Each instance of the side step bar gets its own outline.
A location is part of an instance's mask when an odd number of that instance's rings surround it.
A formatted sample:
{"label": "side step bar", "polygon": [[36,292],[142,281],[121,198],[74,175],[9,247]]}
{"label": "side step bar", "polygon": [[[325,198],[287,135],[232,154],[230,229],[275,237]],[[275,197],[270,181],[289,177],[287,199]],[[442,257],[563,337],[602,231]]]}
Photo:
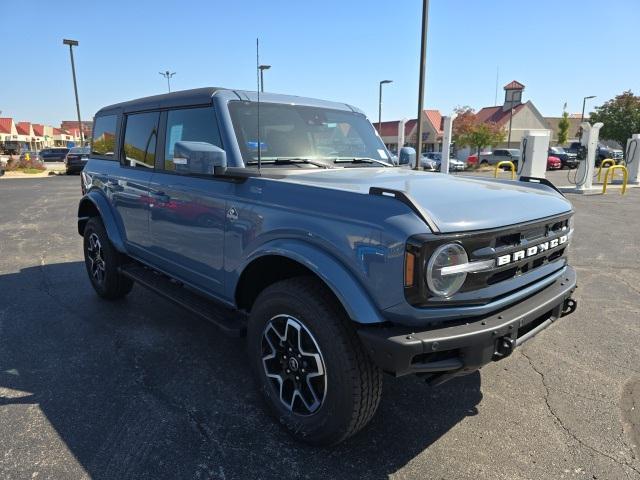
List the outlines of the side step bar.
{"label": "side step bar", "polygon": [[246,335],[246,316],[239,312],[221,306],[214,301],[205,298],[158,272],[138,264],[134,263],[121,267],[120,272],[140,285],[154,292],[210,322],[214,324],[229,336],[240,337]]}

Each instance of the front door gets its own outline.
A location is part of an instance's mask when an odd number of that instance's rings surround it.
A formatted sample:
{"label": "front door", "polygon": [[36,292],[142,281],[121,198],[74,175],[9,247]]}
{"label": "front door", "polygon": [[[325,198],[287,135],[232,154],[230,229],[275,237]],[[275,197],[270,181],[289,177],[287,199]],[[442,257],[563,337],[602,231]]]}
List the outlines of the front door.
{"label": "front door", "polygon": [[166,127],[163,160],[152,177],[150,184],[150,228],[152,245],[150,251],[159,268],[195,286],[218,296],[224,293],[223,275],[224,271],[224,240],[227,200],[232,192],[233,184],[226,180],[211,176],[195,175],[176,167],[173,161],[173,151],[176,141],[194,141],[205,142],[222,147],[215,114],[212,106],[167,111],[166,115]]}

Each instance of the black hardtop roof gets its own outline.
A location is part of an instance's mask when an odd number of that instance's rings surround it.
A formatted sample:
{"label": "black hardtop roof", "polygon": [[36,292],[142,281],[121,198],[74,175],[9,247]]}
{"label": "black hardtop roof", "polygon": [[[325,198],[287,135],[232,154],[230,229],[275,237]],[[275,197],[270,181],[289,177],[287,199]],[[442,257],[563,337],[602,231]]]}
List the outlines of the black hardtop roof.
{"label": "black hardtop roof", "polygon": [[103,114],[111,113],[115,110],[119,110],[126,112],[138,111],[151,109],[195,105],[204,105],[212,103],[212,96],[219,90],[227,90],[217,87],[200,88],[173,92],[169,93],[145,97],[115,104],[104,107],[97,112],[96,116]]}
{"label": "black hardtop roof", "polygon": [[[248,101],[257,101],[257,92],[215,87],[206,87],[169,93],[141,98],[104,107],[97,112],[96,116],[119,113],[120,112],[126,113],[165,108],[174,108],[212,104],[212,97],[218,92],[239,100]],[[260,94],[260,98],[266,102],[293,104],[342,110],[360,113],[364,115],[362,111],[348,104],[297,96],[265,92]]]}

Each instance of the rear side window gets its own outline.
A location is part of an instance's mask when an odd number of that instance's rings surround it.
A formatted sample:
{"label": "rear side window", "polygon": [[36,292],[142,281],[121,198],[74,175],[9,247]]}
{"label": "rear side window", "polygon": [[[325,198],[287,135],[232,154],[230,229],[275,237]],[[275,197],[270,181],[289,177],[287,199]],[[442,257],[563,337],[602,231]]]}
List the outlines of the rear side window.
{"label": "rear side window", "polygon": [[221,147],[221,142],[219,130],[214,110],[210,107],[192,108],[188,109],[172,110],[168,112],[167,120],[164,169],[170,171],[176,170],[173,160],[175,143],[179,141],[194,141],[205,142],[216,146]]}
{"label": "rear side window", "polygon": [[116,133],[117,115],[107,115],[107,116],[96,117],[93,132],[93,136],[91,144],[91,154],[109,158],[114,158],[116,138]]}
{"label": "rear side window", "polygon": [[154,168],[158,126],[159,112],[151,112],[147,113],[134,114],[126,116],[123,156],[124,164],[131,167],[138,168]]}

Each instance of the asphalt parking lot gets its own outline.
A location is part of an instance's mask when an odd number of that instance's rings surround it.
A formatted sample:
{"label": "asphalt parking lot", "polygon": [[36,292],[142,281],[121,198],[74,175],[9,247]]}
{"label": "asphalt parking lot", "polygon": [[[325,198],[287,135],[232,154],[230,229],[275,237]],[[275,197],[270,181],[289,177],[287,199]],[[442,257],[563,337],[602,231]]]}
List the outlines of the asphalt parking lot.
{"label": "asphalt parking lot", "polygon": [[100,300],[90,287],[82,261],[81,239],[76,232],[76,207],[80,194],[79,177],[0,180],[0,478],[195,479],[305,478],[510,479],[640,479],[640,189],[632,189],[623,197],[615,189],[605,196],[570,196],[576,209],[576,230],[570,256],[579,273],[578,312],[555,323],[505,360],[486,366],[482,371],[433,389],[415,377],[386,378],[381,406],[373,422],[357,436],[333,449],[316,449],[294,443],[266,413],[247,369],[243,340],[226,338],[213,327],[138,286],[126,300],[110,303]]}

